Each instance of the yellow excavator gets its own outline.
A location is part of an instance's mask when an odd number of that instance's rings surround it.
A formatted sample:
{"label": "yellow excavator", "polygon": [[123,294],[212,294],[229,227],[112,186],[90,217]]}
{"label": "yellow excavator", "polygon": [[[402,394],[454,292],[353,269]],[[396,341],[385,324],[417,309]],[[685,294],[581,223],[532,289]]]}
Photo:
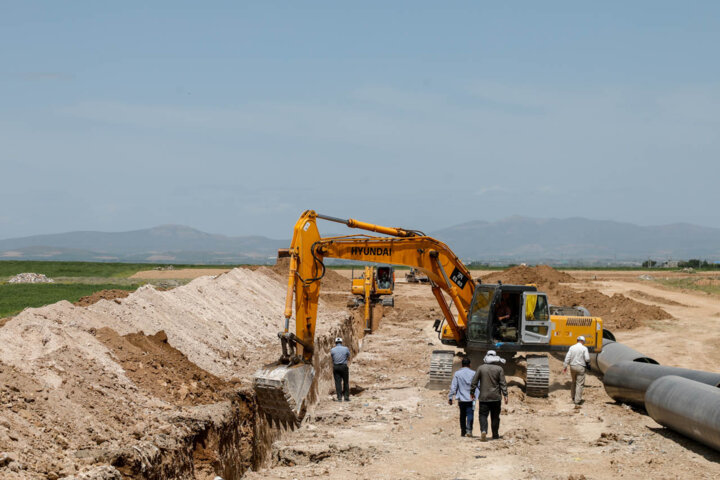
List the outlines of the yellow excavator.
{"label": "yellow excavator", "polygon": [[[324,215],[308,210],[303,213],[295,225],[289,252],[290,262],[284,318],[284,330],[278,334],[283,354],[278,362],[261,368],[254,376],[254,387],[260,407],[269,419],[284,425],[298,425],[305,414],[307,397],[314,378],[312,363],[319,294],[326,268],[323,259],[336,258],[371,263],[409,266],[426,275],[444,318],[436,321],[435,326],[441,343],[463,349],[476,363],[491,349],[507,360],[505,367],[511,375],[517,366],[524,371],[527,395],[547,397],[549,384],[549,365],[546,353],[567,351],[579,335],[585,335],[587,348],[593,353],[602,350],[603,331],[601,318],[577,315],[551,315],[548,297],[532,285],[483,284],[473,280],[469,271],[447,245],[416,230],[381,226],[350,219],[342,219]],[[455,350],[434,350],[431,358],[430,381],[448,384],[451,377]],[[322,238],[316,225],[318,218],[380,235],[360,234]],[[294,303],[295,329],[290,331]]]}
{"label": "yellow excavator", "polygon": [[373,307],[379,303],[385,307],[394,307],[394,301],[393,293],[394,287],[394,274],[392,266],[380,266],[376,268],[368,265],[364,267],[364,271],[359,278],[355,278],[354,269],[352,274],[351,293],[354,295],[348,303],[348,307],[364,307],[364,314],[365,332],[368,333],[372,331],[373,313]]}

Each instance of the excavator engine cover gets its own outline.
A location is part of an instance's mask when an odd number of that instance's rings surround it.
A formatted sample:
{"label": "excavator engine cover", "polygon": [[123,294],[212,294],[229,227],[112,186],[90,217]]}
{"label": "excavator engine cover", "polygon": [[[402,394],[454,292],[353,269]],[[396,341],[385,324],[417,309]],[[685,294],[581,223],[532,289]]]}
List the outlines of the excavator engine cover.
{"label": "excavator engine cover", "polygon": [[306,400],[314,378],[314,368],[307,364],[287,365],[275,363],[267,365],[256,372],[254,378],[254,389],[256,393],[258,404],[265,414],[270,423],[274,421],[287,427],[292,428],[299,426],[306,412]]}

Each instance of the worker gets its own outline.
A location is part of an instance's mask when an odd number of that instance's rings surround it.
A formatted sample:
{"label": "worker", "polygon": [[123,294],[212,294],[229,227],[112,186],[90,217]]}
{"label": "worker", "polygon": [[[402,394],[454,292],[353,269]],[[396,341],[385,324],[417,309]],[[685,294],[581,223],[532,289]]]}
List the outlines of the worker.
{"label": "worker", "polygon": [[483,364],[477,369],[471,383],[471,399],[475,401],[475,393],[478,393],[477,399],[478,413],[481,431],[481,440],[486,442],[488,429],[488,414],[490,415],[491,421],[492,439],[500,439],[499,432],[501,405],[501,399],[504,398],[504,403],[508,404],[508,394],[507,385],[502,365],[506,361],[498,356],[494,350],[489,350],[484,358]]}
{"label": "worker", "polygon": [[495,309],[494,313],[496,322],[493,322],[493,337],[498,340],[506,340],[504,333],[509,322],[512,312],[509,303],[509,294],[503,291],[500,302]]}
{"label": "worker", "polygon": [[581,335],[577,337],[577,343],[570,347],[566,355],[563,366],[563,373],[567,372],[568,365],[570,366],[571,376],[571,397],[577,408],[583,403],[582,398],[585,380],[585,375],[587,366],[590,360],[588,348],[584,345],[585,341],[585,337]]}
{"label": "worker", "polygon": [[452,381],[448,397],[448,403],[452,406],[453,397],[457,398],[459,409],[459,418],[462,437],[472,437],[474,417],[473,401],[471,397],[471,392],[470,387],[475,372],[470,367],[471,361],[469,357],[464,357],[462,361],[462,368],[455,372]]}
{"label": "worker", "polygon": [[349,376],[348,361],[350,357],[350,349],[343,345],[343,339],[338,336],[335,340],[335,347],[332,348],[330,352],[333,364],[333,373],[335,384],[337,398],[337,402],[342,400],[349,401]]}
{"label": "worker", "polygon": [[496,320],[500,323],[506,323],[510,319],[511,313],[511,309],[509,305],[509,293],[503,291],[500,303],[495,311],[496,315]]}

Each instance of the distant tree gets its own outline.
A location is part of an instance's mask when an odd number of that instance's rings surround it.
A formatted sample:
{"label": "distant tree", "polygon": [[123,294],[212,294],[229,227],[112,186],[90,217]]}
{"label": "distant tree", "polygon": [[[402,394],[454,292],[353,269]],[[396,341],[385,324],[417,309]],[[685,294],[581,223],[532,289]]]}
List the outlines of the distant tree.
{"label": "distant tree", "polygon": [[642,267],[645,268],[652,268],[656,266],[657,265],[657,261],[652,260],[648,259],[642,263]]}
{"label": "distant tree", "polygon": [[707,260],[703,261],[699,259],[690,259],[687,261],[683,261],[679,262],[679,267],[684,268],[692,268],[696,269],[705,267],[706,268],[710,266]]}

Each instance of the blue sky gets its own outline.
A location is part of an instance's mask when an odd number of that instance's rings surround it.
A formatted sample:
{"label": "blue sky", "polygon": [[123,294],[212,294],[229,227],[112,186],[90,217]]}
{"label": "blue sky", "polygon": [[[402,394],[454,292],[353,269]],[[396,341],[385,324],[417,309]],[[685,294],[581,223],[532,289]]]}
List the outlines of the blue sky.
{"label": "blue sky", "polygon": [[495,220],[510,216],[610,219],[646,225],[686,222],[720,228],[717,182],[720,177],[720,63],[718,59],[720,2],[114,2],[22,2],[4,2],[0,23],[0,159],[4,181],[0,196],[0,238],[78,230],[124,231],[174,222],[214,233],[289,237],[294,220],[308,207],[327,214],[428,231],[471,220]]}

